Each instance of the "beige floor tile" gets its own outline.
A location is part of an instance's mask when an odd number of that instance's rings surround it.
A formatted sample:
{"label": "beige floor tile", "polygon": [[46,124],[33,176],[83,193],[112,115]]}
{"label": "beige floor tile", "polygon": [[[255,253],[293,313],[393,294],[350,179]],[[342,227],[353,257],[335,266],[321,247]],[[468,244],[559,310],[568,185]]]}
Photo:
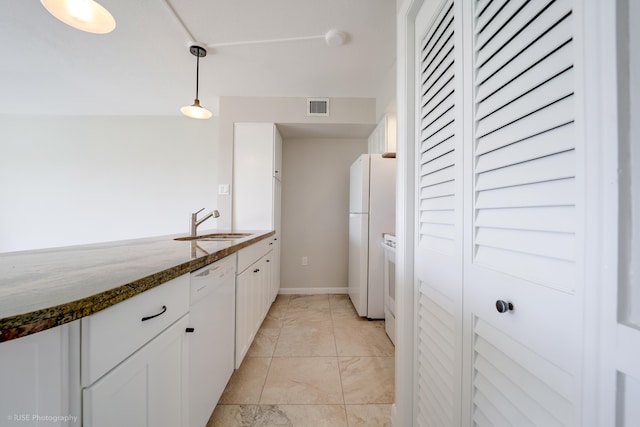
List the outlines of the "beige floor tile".
{"label": "beige floor tile", "polygon": [[276,298],[273,303],[273,305],[281,305],[283,304],[287,306],[290,300],[290,295],[277,294]]}
{"label": "beige floor tile", "polygon": [[284,317],[286,313],[288,308],[288,304],[283,304],[275,305],[275,303],[274,303],[269,310],[266,316],[266,318],[268,318],[280,320],[284,319]]}
{"label": "beige floor tile", "polygon": [[346,410],[349,427],[391,427],[391,404],[370,404],[368,405],[346,405]]}
{"label": "beige floor tile", "polygon": [[280,409],[284,412],[291,421],[293,427],[348,427],[344,405],[279,405]]}
{"label": "beige floor tile", "polygon": [[265,381],[271,360],[271,358],[263,358],[259,357],[253,358],[245,358],[239,369],[235,371],[225,389],[219,401],[220,404],[258,404]]}
{"label": "beige floor tile", "polygon": [[351,306],[352,308],[352,304],[350,298],[348,294],[330,294],[329,297],[329,302],[332,309],[347,306]]}
{"label": "beige floor tile", "polygon": [[295,323],[285,323],[280,333],[273,355],[286,357],[301,356],[337,356],[333,327],[330,322],[322,321],[302,321]]}
{"label": "beige floor tile", "polygon": [[273,357],[260,400],[260,404],[344,404],[340,380],[340,376],[337,359],[333,357]]}
{"label": "beige floor tile", "polygon": [[289,300],[288,308],[307,308],[328,309],[330,308],[329,301],[329,294],[322,294],[320,295],[292,295]]}
{"label": "beige floor tile", "polygon": [[309,321],[320,321],[325,322],[330,325],[332,324],[331,312],[328,307],[320,308],[322,307],[313,307],[315,308],[299,306],[297,307],[290,307],[288,308],[283,321],[283,325],[285,325],[302,321],[304,322]]}
{"label": "beige floor tile", "polygon": [[208,422],[206,427],[249,427],[253,426],[253,423],[258,406],[256,405],[217,405],[211,417]]}
{"label": "beige floor tile", "polygon": [[339,357],[340,372],[345,404],[389,404],[393,403],[394,395],[394,357]]}
{"label": "beige floor tile", "polygon": [[272,357],[278,340],[280,329],[275,330],[267,328],[261,328],[256,334],[253,342],[247,352],[246,357]]}
{"label": "beige floor tile", "polygon": [[347,327],[335,327],[334,332],[338,356],[393,356],[395,352],[395,347],[388,337],[383,327],[378,327],[374,325],[355,325],[349,328]]}

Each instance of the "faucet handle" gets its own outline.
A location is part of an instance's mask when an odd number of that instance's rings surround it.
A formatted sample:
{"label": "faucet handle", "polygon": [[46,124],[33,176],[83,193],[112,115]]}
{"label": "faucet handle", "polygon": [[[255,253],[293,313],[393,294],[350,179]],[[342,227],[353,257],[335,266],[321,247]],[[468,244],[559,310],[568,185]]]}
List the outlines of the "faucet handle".
{"label": "faucet handle", "polygon": [[196,215],[203,211],[205,208],[201,208],[201,209],[191,215]]}
{"label": "faucet handle", "polygon": [[218,218],[220,215],[219,211],[217,209],[213,211],[213,214],[214,218]]}

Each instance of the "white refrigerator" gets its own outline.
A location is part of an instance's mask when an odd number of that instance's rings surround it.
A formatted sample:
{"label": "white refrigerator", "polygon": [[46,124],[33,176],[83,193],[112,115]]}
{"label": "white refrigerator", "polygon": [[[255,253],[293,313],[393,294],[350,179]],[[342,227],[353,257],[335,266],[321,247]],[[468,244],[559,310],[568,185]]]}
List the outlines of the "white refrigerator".
{"label": "white refrigerator", "polygon": [[384,319],[384,253],[381,245],[384,233],[395,233],[395,202],[396,158],[382,158],[380,154],[363,154],[357,158],[350,169],[349,238],[349,267],[348,288],[350,298],[359,315],[372,319]]}

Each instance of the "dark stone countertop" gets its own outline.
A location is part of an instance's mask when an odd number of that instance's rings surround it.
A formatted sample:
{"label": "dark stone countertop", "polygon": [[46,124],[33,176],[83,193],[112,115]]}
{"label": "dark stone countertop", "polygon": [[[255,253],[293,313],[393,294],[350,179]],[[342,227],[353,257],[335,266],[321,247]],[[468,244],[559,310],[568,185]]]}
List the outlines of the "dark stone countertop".
{"label": "dark stone countertop", "polygon": [[[220,241],[177,241],[173,239],[185,235],[171,235],[140,239],[46,249],[5,253],[0,253],[0,342],[11,340],[70,322],[97,312],[184,274],[188,273],[229,255],[243,248],[273,235],[275,231],[247,231],[253,234],[242,238]],[[212,230],[199,233],[220,232],[225,230]]]}

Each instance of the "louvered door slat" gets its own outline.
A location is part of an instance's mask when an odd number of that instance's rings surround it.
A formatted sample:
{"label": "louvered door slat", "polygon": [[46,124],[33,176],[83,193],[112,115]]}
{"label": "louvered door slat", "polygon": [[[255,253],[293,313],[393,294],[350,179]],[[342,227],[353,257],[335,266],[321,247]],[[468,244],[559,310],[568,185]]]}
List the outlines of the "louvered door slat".
{"label": "louvered door slat", "polygon": [[530,115],[496,131],[477,139],[478,151],[481,152],[491,151],[494,149],[514,142],[523,140],[545,131],[569,124],[573,121],[573,113],[574,105],[572,97],[568,97]]}
{"label": "louvered door slat", "polygon": [[455,191],[454,187],[454,183],[450,181],[451,182],[447,182],[435,185],[423,187],[421,190],[421,197],[426,198],[434,198],[446,196],[451,194]]}
{"label": "louvered door slat", "polygon": [[481,228],[486,227],[494,228],[515,229],[533,231],[547,231],[563,233],[574,233],[576,229],[575,218],[575,206],[557,206],[552,208],[535,206],[530,208],[526,207],[511,208],[483,209],[479,211],[476,220],[476,225]]}
{"label": "louvered door slat", "polygon": [[[447,32],[443,38],[439,40],[438,45],[434,46],[434,55],[425,57],[423,73],[423,89],[427,90],[431,87],[438,81],[443,81],[442,76],[450,74],[453,62],[451,55],[453,48],[453,33],[446,28],[444,29]],[[452,18],[450,25],[454,24]]]}
{"label": "louvered door slat", "polygon": [[431,117],[437,117],[437,114],[433,114],[433,112],[437,107],[441,107],[443,111],[449,107],[454,91],[453,70],[443,75],[434,85],[429,87],[429,89],[422,98],[423,104],[422,111],[421,122],[427,121],[432,113]]}
{"label": "louvered door slat", "polygon": [[523,162],[532,159],[539,158],[571,150],[573,148],[574,128],[573,123],[552,129],[532,136],[523,140],[514,142],[504,141],[507,145],[503,147],[497,147],[487,152],[488,145],[484,144],[482,146],[483,150],[477,149],[477,156],[476,173],[485,172],[510,165],[508,164]]}
{"label": "louvered door slat", "polygon": [[[506,416],[513,425],[526,425],[525,419],[535,425],[570,425],[573,417],[572,406],[567,397],[571,395],[571,384],[570,377],[556,366],[551,365],[532,351],[487,323],[479,320],[475,332],[474,359],[475,381],[479,381],[476,393],[482,394],[499,409],[511,405],[516,406],[519,413],[516,422],[513,417]],[[488,389],[496,386],[496,390]]]}
{"label": "louvered door slat", "polygon": [[431,426],[451,425],[452,417],[451,411],[453,395],[452,384],[452,379],[454,375],[454,327],[453,316],[446,306],[450,305],[445,298],[423,284],[420,288],[420,295],[418,309],[418,377],[418,419]]}
{"label": "louvered door slat", "polygon": [[441,156],[431,159],[427,158],[420,171],[421,175],[427,175],[434,172],[444,169],[447,167],[451,166],[452,162],[454,162],[454,154],[453,150]]}
{"label": "louvered door slat", "polygon": [[[547,392],[550,392],[560,399],[567,400],[571,396],[573,392],[572,388],[574,385],[570,375],[560,369],[551,362],[543,358],[520,343],[516,340],[485,321],[478,319],[475,324],[474,332],[477,337],[480,337],[495,349],[499,349],[507,359],[512,361],[520,366],[525,370],[529,372],[548,387]],[[476,349],[480,350],[484,347],[478,347],[476,342]]]}
{"label": "louvered door slat", "polygon": [[531,282],[543,284],[552,288],[567,292],[571,292],[575,291],[575,274],[574,270],[575,266],[573,262],[564,260],[551,258],[546,256],[540,256],[524,252],[515,252],[511,250],[498,248],[487,246],[480,246],[475,249],[474,258],[477,265],[486,267],[518,277],[526,277]]}
{"label": "louvered door slat", "polygon": [[423,150],[420,157],[420,163],[424,164],[437,158],[454,151],[454,146],[453,135],[435,145],[426,146],[426,143],[423,147]]}
{"label": "louvered door slat", "polygon": [[[526,426],[533,426],[537,425],[533,421],[529,420],[520,412],[516,406],[509,401],[509,397],[493,382],[495,378],[490,379],[476,371],[476,377],[474,382],[474,386],[476,390],[476,406],[483,410],[482,406],[483,400],[478,398],[482,396],[490,405],[491,410],[486,410],[487,406],[485,403],[484,413],[491,416],[491,426],[499,425]],[[488,399],[489,395],[494,399]]]}
{"label": "louvered door slat", "polygon": [[434,172],[420,177],[420,186],[425,187],[437,184],[446,182],[453,181],[455,176],[455,172],[453,166],[449,166]]}
{"label": "louvered door slat", "polygon": [[504,229],[485,227],[479,227],[475,239],[477,245],[489,247],[554,258],[567,261],[573,260],[575,256],[575,242],[573,233],[557,233],[511,229]]}
{"label": "louvered door slat", "polygon": [[495,52],[500,47],[491,45],[495,43],[499,43],[499,38],[496,37],[496,29],[499,28],[502,35],[502,39],[510,40],[512,38],[525,27],[527,21],[531,19],[551,2],[548,0],[543,1],[538,0],[534,1],[515,1],[509,2],[502,8],[498,14],[494,16],[488,25],[481,25],[476,42],[476,49],[488,49]]}
{"label": "louvered door slat", "polygon": [[482,6],[478,8],[478,14],[476,18],[476,23],[477,33],[480,34],[486,27],[495,17],[501,9],[505,7],[505,2],[490,2],[483,2]]}
{"label": "louvered door slat", "polygon": [[[483,136],[534,113],[552,102],[555,102],[573,94],[572,82],[574,78],[570,68],[549,81],[544,83],[527,93],[523,94],[486,116],[478,118],[476,131],[479,136]],[[481,114],[479,107],[478,113]]]}
{"label": "louvered door slat", "polygon": [[571,40],[572,36],[571,25],[571,16],[566,14],[566,9],[555,3],[537,19],[544,18],[549,22],[539,22],[526,28],[514,38],[510,40],[499,40],[509,44],[497,51],[489,50],[482,50],[477,53],[477,81],[485,86],[479,94],[491,93],[526,70],[538,61],[542,60]]}
{"label": "louvered door slat", "polygon": [[515,99],[519,96],[530,91],[548,80],[572,67],[572,52],[570,46],[566,44],[551,53],[545,61],[535,63],[529,68],[510,81],[504,81],[501,86],[496,89],[489,86],[484,86],[477,92],[478,107],[477,111],[478,117],[484,117],[492,113]]}
{"label": "louvered door slat", "polygon": [[450,240],[454,238],[454,228],[451,226],[439,224],[423,224],[420,229],[420,233],[422,236]]}
{"label": "louvered door slat", "polygon": [[506,422],[497,410],[487,398],[482,394],[477,394],[474,398],[475,403],[473,416],[474,426],[514,427],[511,423]]}
{"label": "louvered door slat", "polygon": [[436,224],[454,225],[450,222],[452,217],[445,212],[435,211],[430,211],[422,213],[421,220]]}
{"label": "louvered door slat", "polygon": [[475,207],[479,210],[506,207],[561,206],[575,206],[575,181],[572,176],[571,178],[557,180],[539,183],[535,183],[513,187],[502,188],[486,191],[482,191],[477,194]]}
{"label": "louvered door slat", "polygon": [[428,116],[430,121],[423,120],[424,127],[422,133],[427,140],[438,133],[447,135],[448,136],[452,134],[453,130],[449,128],[445,130],[446,127],[453,124],[454,118],[453,104],[445,107],[444,111],[436,110],[432,116]]}
{"label": "louvered door slat", "polygon": [[[498,378],[497,382],[501,383],[499,388],[514,396],[518,396],[516,400],[526,402],[537,402],[533,405],[529,404],[521,405],[521,411],[531,419],[535,419],[538,412],[546,412],[552,414],[556,414],[563,419],[571,419],[571,406],[565,398],[555,393],[549,393],[549,386],[543,382],[533,374],[509,358],[501,351],[483,339],[479,339],[475,344],[477,354],[477,371],[484,372],[484,376],[491,378]],[[515,382],[513,378],[519,378]]]}
{"label": "louvered door slat", "polygon": [[509,166],[485,172],[479,175],[476,182],[476,190],[478,191],[534,183],[556,180],[571,177],[575,175],[575,152],[572,150],[553,155],[514,164]]}

